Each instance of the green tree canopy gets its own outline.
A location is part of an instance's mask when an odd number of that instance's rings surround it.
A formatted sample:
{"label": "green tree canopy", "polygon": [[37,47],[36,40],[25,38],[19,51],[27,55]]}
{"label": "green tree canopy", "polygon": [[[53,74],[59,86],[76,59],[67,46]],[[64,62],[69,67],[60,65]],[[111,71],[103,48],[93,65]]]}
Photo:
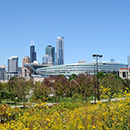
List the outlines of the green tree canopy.
{"label": "green tree canopy", "polygon": [[109,91],[109,95],[108,96],[110,101],[111,99],[114,94],[118,94],[120,90],[123,90],[124,86],[122,80],[115,74],[106,74],[103,79],[100,80],[100,82],[99,86],[101,87],[102,85],[103,88],[107,88]]}

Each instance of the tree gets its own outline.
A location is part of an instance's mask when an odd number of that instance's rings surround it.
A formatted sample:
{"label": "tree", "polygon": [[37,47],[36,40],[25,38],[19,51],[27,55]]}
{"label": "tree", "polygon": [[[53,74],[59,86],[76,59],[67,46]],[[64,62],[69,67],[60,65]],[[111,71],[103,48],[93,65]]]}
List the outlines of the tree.
{"label": "tree", "polygon": [[8,99],[9,95],[8,97],[8,83],[0,83],[0,101],[2,101],[2,99]]}
{"label": "tree", "polygon": [[16,77],[12,79],[11,80],[9,83],[10,87],[9,85],[10,88],[9,88],[11,92],[13,95],[14,101],[17,96],[18,98],[19,99],[23,101],[23,106],[25,109],[25,102],[27,98],[28,95],[29,97],[31,90],[32,92],[33,85],[33,81],[32,80],[26,81],[25,78],[20,77]]}
{"label": "tree", "polygon": [[34,87],[34,94],[33,92],[34,96],[33,94],[34,99],[37,99],[35,100],[40,99],[46,98],[44,99],[48,98],[49,92],[50,94],[50,88],[46,85],[48,85],[47,80],[46,80],[42,82],[35,82]]}
{"label": "tree", "polygon": [[60,97],[64,97],[67,96],[69,84],[69,82],[66,77],[60,76],[52,76],[54,77],[50,77],[50,81],[52,82],[52,88],[53,88],[55,92],[56,98]]}
{"label": "tree", "polygon": [[12,99],[10,100],[15,101],[16,96],[17,98],[17,94],[14,90],[17,86],[17,85],[15,81],[17,80],[17,77],[13,77],[9,80],[8,85],[6,91],[6,98],[8,99]]}
{"label": "tree", "polygon": [[91,75],[87,73],[81,73],[83,74],[79,74],[76,79],[78,90],[81,95],[82,93],[82,96],[86,99],[88,99],[86,98],[95,94],[93,93],[97,93],[96,90],[97,92],[96,85],[96,80],[95,76]]}
{"label": "tree", "polygon": [[[130,89],[130,80],[128,79],[124,79],[123,81],[124,87],[126,87],[127,87],[129,91]],[[124,88],[124,89],[125,89],[125,88]]]}
{"label": "tree", "polygon": [[69,77],[69,81],[74,80],[76,80],[77,75],[76,74],[73,74]]}
{"label": "tree", "polygon": [[0,82],[0,104],[1,102],[3,97],[2,96],[2,84]]}
{"label": "tree", "polygon": [[122,80],[116,75],[114,74],[106,74],[103,79],[100,80],[100,85],[98,86],[101,86],[106,89],[103,90],[105,90],[104,93],[108,96],[109,100],[110,101],[114,94],[118,94],[120,90],[122,90],[124,87]]}
{"label": "tree", "polygon": [[99,80],[103,78],[104,77],[104,73],[102,72],[98,72],[96,75],[97,78],[97,75]]}

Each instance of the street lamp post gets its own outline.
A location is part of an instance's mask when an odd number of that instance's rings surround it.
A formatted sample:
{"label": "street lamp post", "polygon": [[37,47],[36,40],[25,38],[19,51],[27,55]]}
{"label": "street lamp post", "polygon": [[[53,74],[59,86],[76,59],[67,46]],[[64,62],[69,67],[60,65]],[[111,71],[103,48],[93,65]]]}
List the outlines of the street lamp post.
{"label": "street lamp post", "polygon": [[[95,90],[94,102],[96,105],[96,92]],[[94,64],[94,77],[95,75],[95,68],[96,64]],[[96,89],[96,85],[95,83],[95,87]]]}
{"label": "street lamp post", "polygon": [[102,56],[103,58],[103,55],[95,54],[91,55],[94,56],[92,57],[96,59],[97,72],[97,85],[98,95],[97,99],[98,98],[99,101],[100,99],[99,91],[99,87],[98,74],[98,58],[99,60]]}

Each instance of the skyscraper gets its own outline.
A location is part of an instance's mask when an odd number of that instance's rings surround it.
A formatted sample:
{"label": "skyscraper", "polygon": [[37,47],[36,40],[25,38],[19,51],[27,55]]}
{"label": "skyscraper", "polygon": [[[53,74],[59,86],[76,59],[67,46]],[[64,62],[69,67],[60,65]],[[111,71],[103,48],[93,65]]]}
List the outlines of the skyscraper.
{"label": "skyscraper", "polygon": [[18,72],[18,57],[17,56],[13,56],[13,57],[8,58],[8,72]]}
{"label": "skyscraper", "polygon": [[0,65],[0,80],[5,80],[5,77],[6,69],[5,65]]}
{"label": "skyscraper", "polygon": [[30,51],[30,61],[31,63],[35,61],[36,59],[36,55],[34,43],[33,41],[33,45],[31,42]]}
{"label": "skyscraper", "polygon": [[64,38],[62,37],[57,37],[57,65],[61,65],[64,64]]}
{"label": "skyscraper", "polygon": [[52,58],[53,65],[55,65],[55,48],[50,45],[48,45],[45,49],[45,54],[51,56]]}
{"label": "skyscraper", "polygon": [[19,71],[18,62],[18,57],[17,56],[13,56],[9,58],[8,59],[8,72],[6,72],[5,76],[7,81],[8,80],[9,80],[13,77],[18,77],[19,76],[18,71]]}

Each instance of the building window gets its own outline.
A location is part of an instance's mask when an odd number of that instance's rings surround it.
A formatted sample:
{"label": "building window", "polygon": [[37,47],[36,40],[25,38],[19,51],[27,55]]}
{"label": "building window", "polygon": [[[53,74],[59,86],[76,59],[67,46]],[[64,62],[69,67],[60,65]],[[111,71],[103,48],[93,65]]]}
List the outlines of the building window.
{"label": "building window", "polygon": [[123,77],[126,77],[126,73],[124,71],[123,73]]}

